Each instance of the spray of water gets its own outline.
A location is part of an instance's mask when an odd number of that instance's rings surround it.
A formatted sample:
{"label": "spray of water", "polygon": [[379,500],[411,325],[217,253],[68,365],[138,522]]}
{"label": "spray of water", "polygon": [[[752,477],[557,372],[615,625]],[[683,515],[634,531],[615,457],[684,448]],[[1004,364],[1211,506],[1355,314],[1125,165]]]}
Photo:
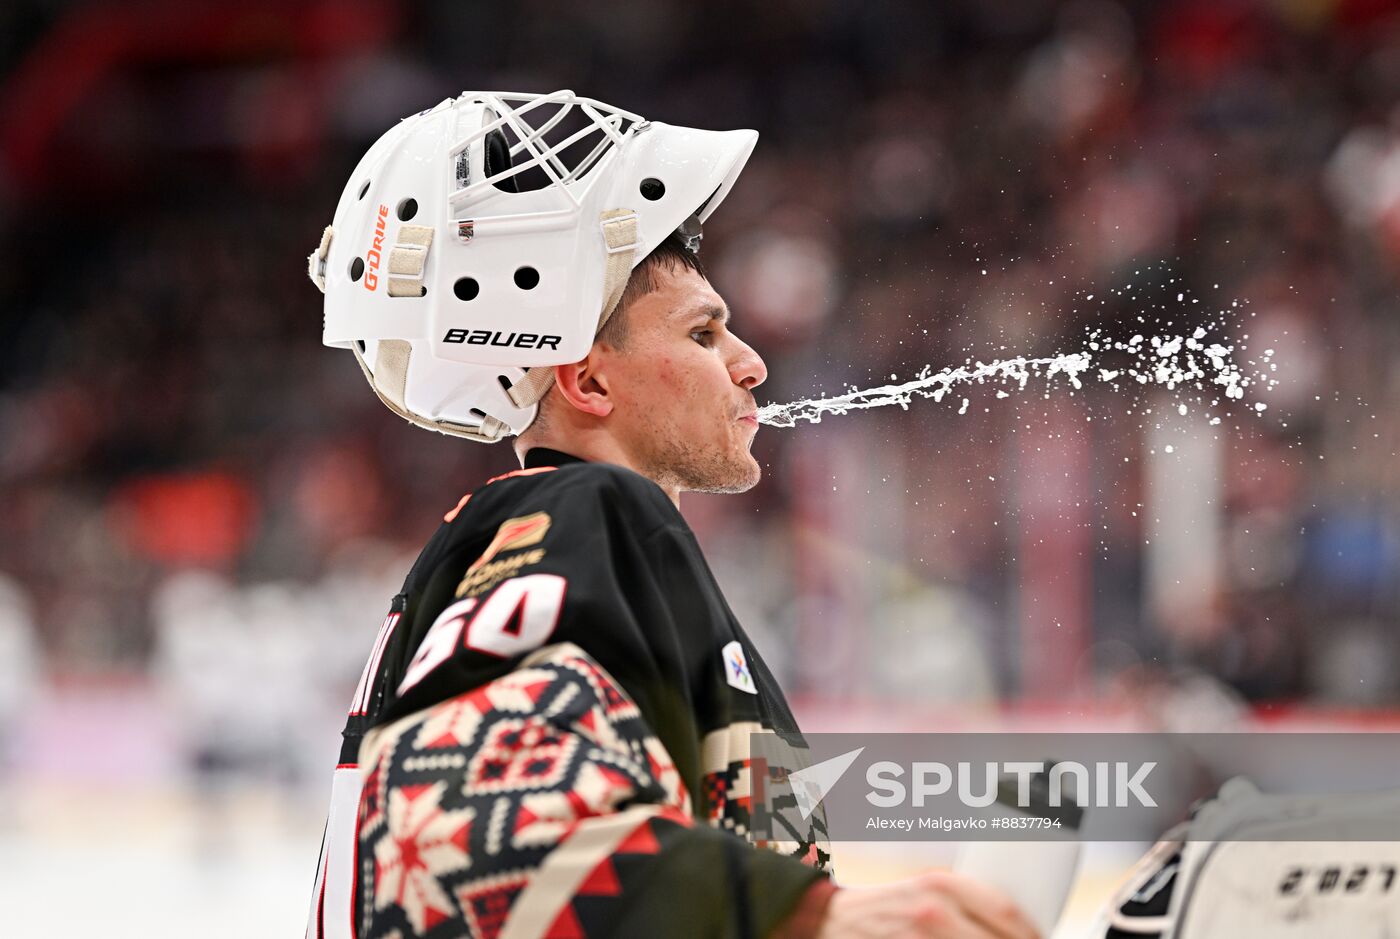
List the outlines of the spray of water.
{"label": "spray of water", "polygon": [[[1083,349],[1041,358],[1017,357],[944,369],[934,374],[928,366],[909,382],[853,390],[841,395],[768,405],[758,410],[758,422],[777,427],[791,427],[800,421],[819,423],[824,415],[896,405],[906,409],[916,397],[940,401],[957,385],[994,383],[1011,384],[1023,392],[1032,378],[1042,378],[1050,388],[1060,376],[1074,389],[1081,389],[1085,381],[1107,383],[1116,388],[1120,382],[1157,386],[1173,391],[1188,388],[1217,396],[1212,404],[1243,399],[1246,389],[1257,382],[1271,387],[1277,383],[1263,373],[1245,374],[1234,360],[1235,346],[1210,339],[1210,330],[1201,326],[1190,335],[1134,336],[1125,341],[1109,341],[1098,328],[1086,332]],[[1273,350],[1265,350],[1258,364],[1269,369]],[[965,413],[970,401],[963,397],[959,414]],[[1253,406],[1261,413],[1267,406],[1261,401]],[[1008,392],[999,389],[997,398],[1009,397]],[[1183,402],[1179,407],[1184,415],[1188,406]]]}
{"label": "spray of water", "polygon": [[894,405],[907,409],[913,398],[930,398],[939,402],[954,385],[970,382],[984,383],[989,379],[1014,381],[1019,389],[1024,389],[1033,376],[1043,374],[1048,378],[1063,373],[1076,388],[1082,387],[1079,375],[1091,368],[1091,357],[1085,351],[1072,354],[1030,359],[1021,357],[947,369],[931,375],[927,367],[913,380],[905,383],[852,391],[841,396],[802,400],[786,404],[768,405],[758,410],[759,423],[785,427],[793,426],[799,421],[819,422],[824,414],[844,414],[850,411]]}

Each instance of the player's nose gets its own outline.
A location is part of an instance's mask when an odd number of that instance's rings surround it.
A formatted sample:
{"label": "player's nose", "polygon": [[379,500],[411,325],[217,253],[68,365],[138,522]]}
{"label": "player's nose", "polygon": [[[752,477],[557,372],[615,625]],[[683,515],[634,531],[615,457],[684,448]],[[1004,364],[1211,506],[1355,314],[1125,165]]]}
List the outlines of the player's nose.
{"label": "player's nose", "polygon": [[757,352],[736,336],[734,337],[735,348],[729,363],[729,371],[733,382],[746,390],[751,389],[763,383],[767,377],[767,366]]}

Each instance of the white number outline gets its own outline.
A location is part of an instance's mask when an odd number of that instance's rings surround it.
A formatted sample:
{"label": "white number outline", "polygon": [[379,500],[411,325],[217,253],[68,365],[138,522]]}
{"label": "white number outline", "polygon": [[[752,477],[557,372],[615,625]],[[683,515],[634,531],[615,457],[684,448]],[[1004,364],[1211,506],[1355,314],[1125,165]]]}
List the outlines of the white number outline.
{"label": "white number outline", "polygon": [[[539,573],[512,578],[501,583],[491,594],[467,625],[464,642],[467,648],[500,658],[511,658],[540,647],[554,631],[561,616],[567,581],[560,575]],[[514,632],[507,628],[513,623],[520,624]]]}
{"label": "white number outline", "polygon": [[[539,573],[508,579],[496,587],[483,603],[473,597],[458,601],[444,609],[424,636],[397,690],[400,697],[447,660],[456,650],[460,641],[463,647],[497,658],[506,659],[528,652],[544,644],[558,626],[567,589],[567,579],[559,575]],[[507,629],[512,624],[519,624],[515,630]]]}

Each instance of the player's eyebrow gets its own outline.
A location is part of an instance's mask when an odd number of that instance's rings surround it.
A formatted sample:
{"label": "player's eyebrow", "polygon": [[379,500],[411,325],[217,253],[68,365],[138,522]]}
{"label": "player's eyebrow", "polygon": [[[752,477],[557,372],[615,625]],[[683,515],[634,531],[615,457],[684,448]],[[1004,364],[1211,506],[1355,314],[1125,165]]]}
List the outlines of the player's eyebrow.
{"label": "player's eyebrow", "polygon": [[705,303],[700,305],[681,308],[672,312],[671,316],[677,319],[686,319],[705,314],[710,320],[718,320],[720,324],[725,324],[729,321],[731,314],[726,305],[721,304],[717,305],[709,303]]}

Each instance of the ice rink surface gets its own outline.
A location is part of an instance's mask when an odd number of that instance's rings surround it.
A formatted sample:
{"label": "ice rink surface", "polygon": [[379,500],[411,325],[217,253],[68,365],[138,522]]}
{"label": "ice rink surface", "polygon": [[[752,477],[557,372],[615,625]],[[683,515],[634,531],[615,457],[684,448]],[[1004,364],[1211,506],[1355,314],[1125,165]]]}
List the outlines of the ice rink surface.
{"label": "ice rink surface", "polygon": [[[13,809],[0,822],[0,903],[7,936],[81,937],[102,936],[111,939],[238,939],[300,936],[304,925],[324,810],[301,795],[265,786],[243,786],[201,800],[182,790],[145,785],[104,787],[11,782],[3,802]],[[917,845],[849,843],[835,846],[838,875],[843,885],[875,884],[911,875],[928,866],[950,863],[955,847],[946,843]],[[1055,939],[1081,937],[1100,902],[1143,845],[1091,844],[1081,861],[1081,875]]]}
{"label": "ice rink surface", "polygon": [[[52,692],[11,738],[11,760],[0,784],[0,936],[159,938],[301,937],[308,908],[338,740],[338,715],[329,711],[302,727],[295,759],[281,761],[278,773],[193,771],[181,748],[178,716],[142,681]],[[832,845],[838,882],[849,887],[886,883],[935,867],[952,867],[958,851],[956,843],[843,842]],[[1090,843],[1081,854],[1077,882],[1053,939],[1084,937],[1104,900],[1148,845],[1139,843]],[[929,719],[925,713],[884,714],[883,722],[856,707],[808,704],[802,708],[805,724],[833,732],[880,724],[886,729],[911,731]],[[1062,730],[1044,721],[1017,729]],[[1295,729],[1328,729],[1317,722],[1291,725]]]}

